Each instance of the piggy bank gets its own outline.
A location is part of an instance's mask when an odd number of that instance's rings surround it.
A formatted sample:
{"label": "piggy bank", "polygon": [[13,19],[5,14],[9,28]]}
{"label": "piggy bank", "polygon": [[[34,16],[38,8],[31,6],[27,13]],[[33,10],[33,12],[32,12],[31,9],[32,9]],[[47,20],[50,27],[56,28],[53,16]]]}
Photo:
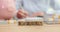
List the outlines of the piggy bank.
{"label": "piggy bank", "polygon": [[3,19],[11,19],[14,15],[16,10],[15,1],[13,0],[0,0],[0,20]]}

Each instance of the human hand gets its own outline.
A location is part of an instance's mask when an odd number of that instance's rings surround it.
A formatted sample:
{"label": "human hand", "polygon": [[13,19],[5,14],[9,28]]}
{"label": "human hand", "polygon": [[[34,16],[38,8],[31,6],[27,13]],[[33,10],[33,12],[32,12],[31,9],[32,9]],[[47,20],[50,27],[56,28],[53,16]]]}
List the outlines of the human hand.
{"label": "human hand", "polygon": [[32,17],[40,16],[44,16],[44,12],[36,12],[32,14]]}
{"label": "human hand", "polygon": [[23,9],[19,9],[19,11],[17,13],[17,18],[20,18],[18,19],[23,18],[24,18],[28,16],[28,12],[26,11],[21,10]]}

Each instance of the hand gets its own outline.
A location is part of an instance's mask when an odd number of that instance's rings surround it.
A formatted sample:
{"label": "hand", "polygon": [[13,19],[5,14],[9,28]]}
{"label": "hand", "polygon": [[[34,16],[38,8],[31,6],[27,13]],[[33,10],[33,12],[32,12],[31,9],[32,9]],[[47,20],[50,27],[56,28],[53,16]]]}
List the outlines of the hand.
{"label": "hand", "polygon": [[20,9],[17,14],[17,18],[20,18],[18,19],[23,18],[24,18],[28,16],[28,12],[26,11],[22,11],[24,10]]}
{"label": "hand", "polygon": [[32,14],[32,17],[40,16],[44,16],[44,12],[36,12]]}

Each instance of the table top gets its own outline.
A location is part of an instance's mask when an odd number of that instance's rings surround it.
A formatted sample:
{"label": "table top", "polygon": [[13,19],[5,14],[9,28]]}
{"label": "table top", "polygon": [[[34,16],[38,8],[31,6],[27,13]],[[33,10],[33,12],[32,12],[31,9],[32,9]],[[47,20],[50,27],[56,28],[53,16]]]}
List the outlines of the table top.
{"label": "table top", "polygon": [[56,24],[50,25],[45,24],[42,26],[19,26],[16,24],[0,24],[0,32],[60,32],[60,24]]}

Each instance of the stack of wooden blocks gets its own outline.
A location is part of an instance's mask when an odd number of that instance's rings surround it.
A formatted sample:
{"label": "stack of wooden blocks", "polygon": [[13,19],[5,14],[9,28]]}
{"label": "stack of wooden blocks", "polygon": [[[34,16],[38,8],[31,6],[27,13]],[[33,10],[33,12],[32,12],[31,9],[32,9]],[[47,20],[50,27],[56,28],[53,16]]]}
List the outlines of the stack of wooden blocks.
{"label": "stack of wooden blocks", "polygon": [[36,26],[42,26],[43,24],[43,20],[34,19],[30,19],[24,20],[21,21],[21,18],[18,22],[18,25],[21,26],[33,26],[31,25]]}

